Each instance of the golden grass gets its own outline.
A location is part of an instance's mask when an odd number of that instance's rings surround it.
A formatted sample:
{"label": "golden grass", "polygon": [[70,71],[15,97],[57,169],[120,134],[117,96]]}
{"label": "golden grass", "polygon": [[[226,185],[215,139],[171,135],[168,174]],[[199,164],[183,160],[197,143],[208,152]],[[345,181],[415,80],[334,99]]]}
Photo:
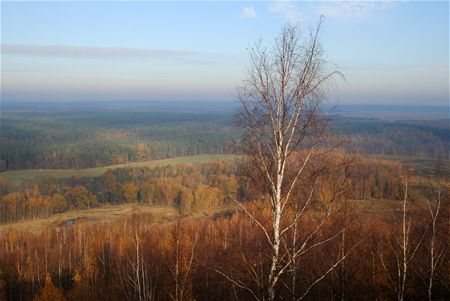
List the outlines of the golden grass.
{"label": "golden grass", "polygon": [[163,220],[171,220],[178,216],[178,212],[174,208],[168,207],[161,207],[149,205],[125,204],[126,205],[106,206],[90,209],[69,211],[61,214],[56,214],[46,218],[32,220],[28,220],[12,223],[0,225],[0,234],[6,233],[10,228],[19,231],[29,231],[33,233],[38,233],[47,227],[60,227],[70,220],[77,220],[84,223],[105,222],[111,222],[120,218],[126,217],[132,214],[150,214],[155,218],[155,222]]}

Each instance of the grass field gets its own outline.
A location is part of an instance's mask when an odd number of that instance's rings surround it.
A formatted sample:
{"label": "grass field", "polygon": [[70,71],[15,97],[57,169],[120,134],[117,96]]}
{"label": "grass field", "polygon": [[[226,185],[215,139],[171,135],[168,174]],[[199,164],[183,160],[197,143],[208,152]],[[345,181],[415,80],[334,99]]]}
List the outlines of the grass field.
{"label": "grass field", "polygon": [[121,164],[101,167],[75,170],[73,169],[43,169],[21,170],[13,170],[4,172],[0,174],[6,181],[28,180],[32,180],[38,177],[49,178],[51,177],[60,179],[65,178],[69,178],[74,176],[87,177],[93,177],[102,175],[109,169],[114,169],[128,167],[128,168],[137,167],[153,167],[171,165],[197,163],[206,163],[215,161],[232,159],[235,155],[208,154],[210,155],[200,155],[156,160],[137,162],[133,162],[126,164]]}
{"label": "grass field", "polygon": [[19,221],[19,222],[0,225],[0,235],[11,229],[19,231],[29,231],[33,233],[38,233],[48,227],[62,227],[69,221],[76,221],[76,223],[107,222],[111,222],[117,219],[126,217],[133,213],[138,214],[151,214],[153,218],[154,222],[171,221],[179,215],[176,209],[168,207],[160,207],[148,205],[142,205],[124,204],[126,205],[105,206],[98,208],[79,210],[75,210],[59,214],[56,214],[46,218],[31,220]]}
{"label": "grass field", "polygon": [[[383,155],[385,156],[378,155],[374,155],[371,157],[399,162],[405,167],[411,170],[413,174],[427,177],[431,177],[436,176],[436,168],[437,160],[433,158],[423,158],[408,156],[391,156]],[[440,177],[446,178],[450,177],[450,161],[445,159],[440,160]]]}
{"label": "grass field", "polygon": [[[30,220],[18,221],[14,223],[0,224],[0,235],[7,233],[10,229],[21,232],[26,231],[37,234],[47,228],[51,228],[55,227],[59,228],[71,226],[70,221],[74,224],[96,224],[100,223],[104,225],[114,222],[122,218],[126,218],[133,214],[139,215],[143,215],[147,214],[151,215],[151,223],[173,223],[176,219],[181,217],[185,220],[200,218],[229,211],[239,210],[235,207],[218,207],[205,212],[183,216],[173,207],[167,207],[139,204],[123,204],[121,205],[107,205],[96,208],[80,210],[74,210],[41,218]],[[402,202],[397,200],[349,200],[349,206],[350,212],[371,215],[382,215],[390,217],[396,217],[395,212],[399,213],[402,207]],[[419,206],[425,208],[425,203],[421,204],[415,203],[414,207]],[[312,214],[317,214],[319,211],[308,211]],[[339,210],[336,206],[335,210]]]}

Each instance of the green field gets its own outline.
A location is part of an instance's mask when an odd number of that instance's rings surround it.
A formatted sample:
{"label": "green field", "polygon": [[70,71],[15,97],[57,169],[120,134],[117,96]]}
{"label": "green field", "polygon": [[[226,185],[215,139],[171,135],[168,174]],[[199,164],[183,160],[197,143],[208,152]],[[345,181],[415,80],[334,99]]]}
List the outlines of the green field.
{"label": "green field", "polygon": [[0,174],[6,181],[28,180],[32,180],[38,177],[47,178],[56,178],[60,179],[65,178],[69,178],[74,176],[85,177],[92,177],[99,176],[106,172],[109,169],[115,169],[127,167],[127,168],[138,167],[153,167],[171,165],[197,163],[205,163],[222,160],[228,160],[234,158],[234,155],[209,154],[207,155],[199,155],[173,158],[138,162],[134,162],[126,164],[122,164],[100,167],[75,170],[73,169],[42,169],[20,170],[13,170],[4,172]]}

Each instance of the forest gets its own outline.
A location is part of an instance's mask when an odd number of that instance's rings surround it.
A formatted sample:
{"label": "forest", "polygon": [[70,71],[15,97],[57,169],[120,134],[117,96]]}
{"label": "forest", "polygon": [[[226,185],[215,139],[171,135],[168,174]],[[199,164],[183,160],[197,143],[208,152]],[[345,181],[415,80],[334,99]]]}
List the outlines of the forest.
{"label": "forest", "polygon": [[[213,208],[227,206],[230,196],[240,201],[244,199],[246,194],[255,194],[249,190],[249,185],[242,181],[239,175],[243,164],[231,161],[218,161],[213,163],[169,165],[155,168],[122,168],[108,171],[99,177],[74,177],[67,179],[45,178],[39,178],[35,180],[25,180],[18,184],[3,180],[2,184],[0,210],[0,223],[7,223],[30,219],[36,219],[71,210],[93,208],[104,205],[114,205],[126,203],[131,203],[164,206],[172,206],[179,209],[181,215],[187,215],[192,212],[197,213]],[[385,160],[368,159],[363,157],[354,157],[352,164],[352,174],[350,175],[351,189],[348,194],[351,199],[359,200],[370,199],[398,200],[402,198],[402,179],[395,173],[402,168],[400,164]],[[344,155],[335,155],[336,160]]]}
{"label": "forest", "polygon": [[[237,125],[235,110],[228,108],[195,110],[131,109],[123,111],[94,108],[33,111],[26,107],[2,113],[1,134],[1,167],[3,172],[25,169],[36,169],[36,177],[12,178],[0,175],[0,300],[271,300],[267,280],[272,260],[273,244],[263,233],[273,225],[271,209],[267,205],[267,185],[260,174],[259,161],[252,161],[252,150],[243,149],[248,143]],[[449,147],[448,124],[447,120],[386,120],[381,118],[320,114],[327,126],[326,138],[312,148],[306,147],[296,149],[288,160],[286,174],[290,180],[298,169],[302,171],[301,183],[293,188],[294,202],[286,206],[281,226],[286,228],[280,249],[280,274],[274,287],[274,300],[446,300],[450,294],[448,279]],[[150,208],[144,213],[133,209],[131,215],[120,215],[109,221],[101,216],[65,218],[63,214],[124,205]],[[151,166],[127,164],[199,154],[230,154],[225,159],[207,163],[191,162]],[[39,176],[39,168],[70,171],[74,176]],[[153,208],[170,208],[177,213],[173,216],[159,216]],[[80,173],[87,167],[104,168],[101,174]],[[306,158],[311,158],[304,170],[298,166]],[[50,218],[59,216],[59,222],[44,222]],[[32,226],[18,228],[22,224]]]}
{"label": "forest", "polygon": [[[251,182],[244,162],[221,161],[203,164],[186,164],[153,168],[115,169],[95,178],[46,179],[24,182],[18,192],[4,186],[0,219],[7,227],[23,220],[36,219],[74,209],[84,209],[110,204],[126,203],[153,206],[172,206],[179,211],[178,217],[161,221],[151,214],[125,216],[113,222],[99,220],[60,225],[49,225],[39,232],[18,231],[11,227],[0,228],[0,280],[0,298],[7,300],[239,300],[252,299],[251,293],[239,287],[245,285],[257,291],[259,278],[263,279],[269,258],[262,234],[232,200],[238,200],[263,222],[269,223],[267,209]],[[448,281],[448,186],[441,180],[431,180],[418,176],[410,175],[406,211],[402,206],[406,187],[399,173],[403,166],[391,161],[352,156],[348,169],[343,171],[339,166],[350,158],[343,154],[329,154],[326,159],[328,166],[335,166],[316,181],[319,188],[312,196],[311,203],[298,226],[298,239],[307,246],[298,258],[297,267],[284,275],[279,293],[289,298],[293,290],[296,297],[308,300],[328,299],[375,300],[396,299],[399,287],[397,269],[401,268],[402,238],[402,213],[407,220],[409,245],[406,249],[409,271],[404,289],[407,300],[426,300],[430,289],[434,300],[444,300],[449,293]],[[297,189],[296,194],[302,199],[308,194],[307,185]],[[335,199],[329,215],[324,211],[330,198]],[[324,273],[324,278],[318,285],[310,286]],[[327,272],[337,262],[337,268]],[[236,283],[227,280],[231,275]],[[308,174],[316,172],[313,167]]]}
{"label": "forest", "polygon": [[98,112],[94,110],[88,111],[47,112],[43,113],[19,112],[2,114],[1,135],[2,147],[0,161],[2,170],[15,169],[54,168],[58,169],[65,168],[76,169],[120,164],[129,162],[210,153],[222,153],[231,152],[227,144],[235,134],[231,128],[230,115],[197,113],[143,112]]}
{"label": "forest", "polygon": [[[109,300],[145,301],[162,300],[255,300],[259,301],[292,300],[448,300],[450,296],[449,241],[450,201],[449,168],[449,119],[386,119],[379,116],[351,116],[325,110],[324,105],[330,81],[342,74],[335,64],[329,64],[319,39],[324,17],[320,16],[318,24],[307,35],[291,24],[285,25],[269,50],[260,43],[250,48],[247,79],[236,90],[236,105],[194,103],[172,104],[165,108],[161,103],[139,103],[131,107],[121,103],[44,105],[20,104],[9,106],[2,112],[0,130],[0,300],[16,301]],[[201,160],[193,155],[213,156],[216,160]]]}
{"label": "forest", "polygon": [[[0,271],[0,299],[14,300],[254,300],[253,293],[261,289],[270,258],[264,236],[244,212],[250,213],[270,226],[269,214],[263,200],[265,195],[252,182],[253,166],[243,157],[237,156],[232,159],[207,163],[188,163],[151,167],[123,167],[108,170],[99,176],[43,177],[11,181],[0,177]],[[338,148],[331,151],[322,150],[310,165],[302,185],[295,189],[299,200],[308,200],[308,188],[313,181],[318,188],[310,197],[310,202],[294,233],[290,233],[287,241],[304,247],[293,268],[283,275],[277,294],[286,298],[310,300],[334,299],[365,300],[399,300],[400,290],[406,300],[444,300],[450,294],[448,283],[448,215],[449,197],[448,182],[442,173],[434,173],[429,177],[398,162]],[[26,221],[36,221],[67,212],[122,205],[176,208],[177,216],[162,219],[150,213],[118,217],[115,221],[103,221],[101,216],[92,220],[69,220],[65,223],[49,224],[39,231],[17,230],[14,225]],[[408,272],[402,273],[402,257],[407,260]],[[408,231],[404,233],[402,221],[406,221]],[[380,128],[371,134],[378,135],[384,131]],[[245,212],[236,201],[246,206]],[[400,244],[407,237],[408,245]],[[295,214],[292,207],[287,214]]]}
{"label": "forest", "polygon": [[[166,109],[159,111],[152,107],[139,110],[140,106],[134,106],[123,112],[105,107],[80,109],[73,105],[64,110],[49,109],[41,112],[31,111],[32,105],[24,105],[18,108],[14,107],[2,111],[2,122],[0,126],[0,139],[2,146],[0,153],[0,170],[29,169],[77,169],[111,165],[139,161],[201,154],[222,153],[236,153],[236,142],[240,131],[234,126],[233,115],[233,106],[230,104],[222,110],[211,111],[215,106],[205,103],[198,113],[182,110],[187,104],[177,106],[179,111]],[[349,117],[331,114],[329,130],[345,151],[354,154],[358,153],[378,155],[439,159],[448,163],[450,150],[449,124],[448,120],[420,121],[390,121],[377,118]]]}

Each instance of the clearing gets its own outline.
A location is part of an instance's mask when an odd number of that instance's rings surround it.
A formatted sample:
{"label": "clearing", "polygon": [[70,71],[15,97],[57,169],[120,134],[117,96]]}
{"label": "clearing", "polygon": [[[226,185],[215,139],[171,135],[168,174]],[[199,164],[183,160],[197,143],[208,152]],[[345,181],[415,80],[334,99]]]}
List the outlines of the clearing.
{"label": "clearing", "polygon": [[49,217],[31,220],[26,220],[13,223],[4,224],[0,225],[0,234],[5,233],[10,229],[13,229],[19,231],[29,231],[33,233],[40,233],[44,228],[57,226],[58,227],[68,226],[79,223],[100,222],[111,222],[117,219],[126,217],[132,214],[151,214],[155,222],[171,221],[179,215],[175,208],[148,205],[128,204],[124,204],[126,205],[104,206],[97,208],[81,210],[75,210],[53,215]]}
{"label": "clearing", "polygon": [[236,157],[234,155],[212,154],[208,154],[206,155],[199,155],[173,158],[165,159],[136,162],[92,168],[82,169],[40,169],[18,170],[12,170],[4,172],[0,174],[6,181],[25,180],[32,180],[38,177],[47,178],[55,178],[59,179],[66,178],[70,178],[74,176],[87,177],[93,177],[103,175],[107,170],[111,169],[139,167],[152,167],[183,164],[204,163],[231,159]]}

